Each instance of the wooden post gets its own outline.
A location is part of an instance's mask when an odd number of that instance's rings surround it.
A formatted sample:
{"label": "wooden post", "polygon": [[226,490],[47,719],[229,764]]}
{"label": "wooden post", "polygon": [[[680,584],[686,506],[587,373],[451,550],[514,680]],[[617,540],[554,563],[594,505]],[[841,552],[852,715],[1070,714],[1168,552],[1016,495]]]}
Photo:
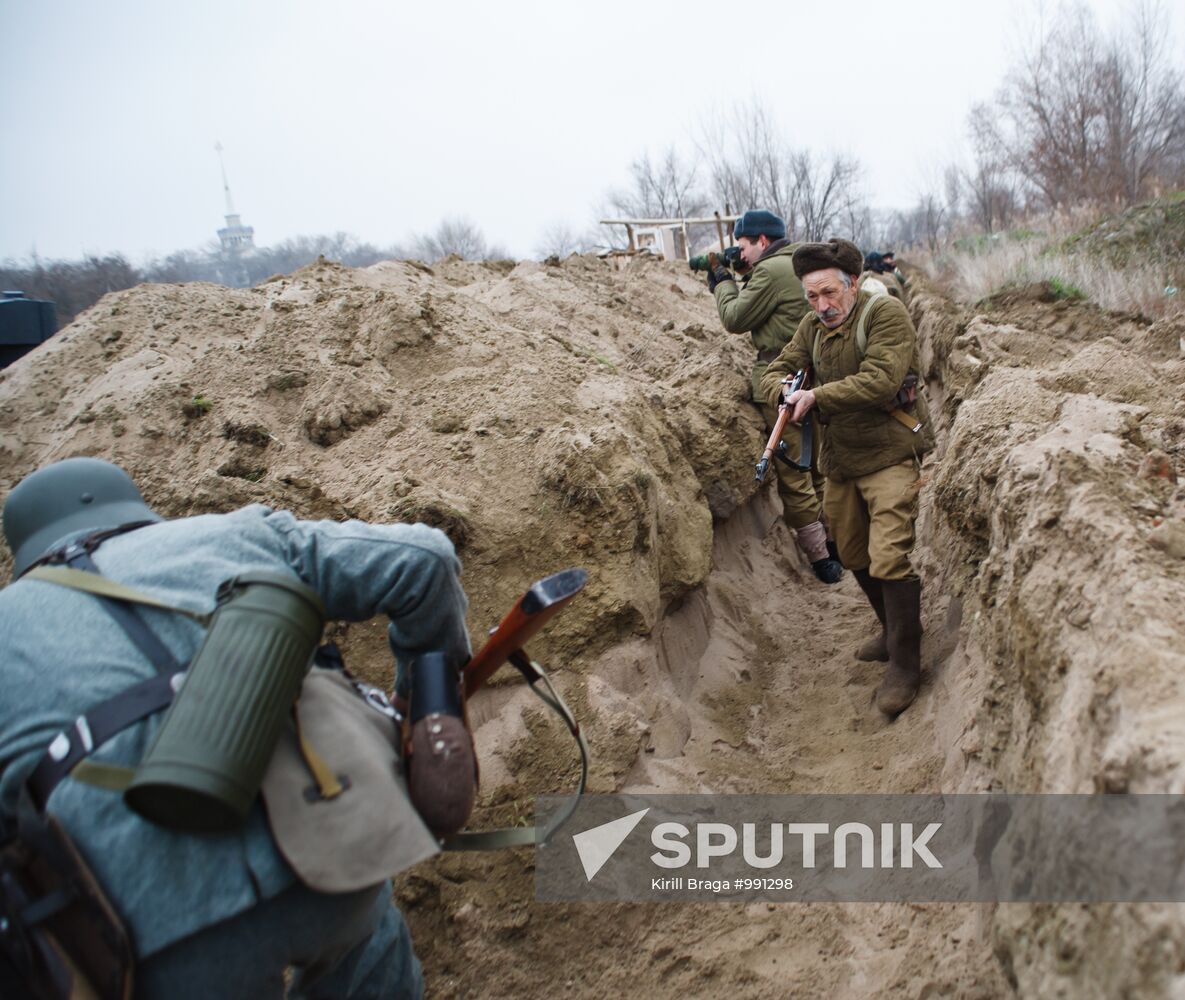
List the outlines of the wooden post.
{"label": "wooden post", "polygon": [[720,213],[717,209],[714,213],[716,224],[719,246],[722,253],[725,248],[723,231],[723,227]]}
{"label": "wooden post", "polygon": [[635,252],[636,250],[632,225],[627,223],[626,225],[628,240],[628,247],[630,252]]}

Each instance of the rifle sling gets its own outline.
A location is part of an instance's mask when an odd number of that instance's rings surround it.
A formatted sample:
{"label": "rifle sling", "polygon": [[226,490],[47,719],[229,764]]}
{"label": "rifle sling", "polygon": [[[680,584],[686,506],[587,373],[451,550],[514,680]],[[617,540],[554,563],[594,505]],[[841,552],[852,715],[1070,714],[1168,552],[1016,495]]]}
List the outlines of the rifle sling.
{"label": "rifle sling", "polygon": [[[520,846],[545,845],[561,826],[569,820],[577,808],[586,788],[589,763],[588,747],[579,724],[538,663],[529,659],[521,649],[510,655],[509,662],[519,670],[527,681],[532,691],[562,719],[577,743],[581,757],[581,776],[575,794],[570,801],[544,829],[535,826],[506,828],[490,831],[463,831],[446,840],[442,846],[445,851],[485,851]],[[542,685],[543,691],[535,685]]]}

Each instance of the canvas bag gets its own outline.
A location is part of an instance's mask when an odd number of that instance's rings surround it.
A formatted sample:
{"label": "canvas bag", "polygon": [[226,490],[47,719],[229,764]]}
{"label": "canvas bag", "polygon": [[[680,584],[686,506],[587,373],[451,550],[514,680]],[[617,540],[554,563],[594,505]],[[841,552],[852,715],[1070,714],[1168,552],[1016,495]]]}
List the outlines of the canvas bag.
{"label": "canvas bag", "polygon": [[[295,719],[285,727],[264,775],[261,793],[276,846],[304,884],[317,891],[340,893],[373,886],[439,852],[440,846],[424,824],[409,799],[399,747],[400,733],[393,719],[368,703],[343,671],[314,667],[307,676],[294,710]],[[300,736],[312,745],[344,788],[332,798],[323,797],[301,749]]]}

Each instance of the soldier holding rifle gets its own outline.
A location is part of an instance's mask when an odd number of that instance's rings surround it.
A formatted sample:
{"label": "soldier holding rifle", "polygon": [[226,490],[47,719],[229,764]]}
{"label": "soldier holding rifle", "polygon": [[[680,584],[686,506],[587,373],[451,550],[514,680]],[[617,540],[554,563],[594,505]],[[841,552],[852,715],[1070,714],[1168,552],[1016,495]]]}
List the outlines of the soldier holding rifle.
{"label": "soldier holding rifle", "polygon": [[[920,372],[916,333],[905,307],[890,295],[872,295],[857,288],[864,258],[857,247],[847,240],[835,239],[802,245],[792,254],[794,273],[801,279],[812,311],[799,325],[793,337],[761,379],[762,398],[773,408],[785,401],[796,424],[812,413],[827,426],[819,466],[825,478],[824,508],[844,565],[851,569],[881,624],[881,633],[858,650],[859,659],[889,661],[875,698],[880,710],[893,717],[912,703],[920,686],[921,583],[910,562],[917,513],[920,462],[934,441],[924,397],[918,392]],[[813,370],[814,386],[784,395],[783,379],[808,366]]]}

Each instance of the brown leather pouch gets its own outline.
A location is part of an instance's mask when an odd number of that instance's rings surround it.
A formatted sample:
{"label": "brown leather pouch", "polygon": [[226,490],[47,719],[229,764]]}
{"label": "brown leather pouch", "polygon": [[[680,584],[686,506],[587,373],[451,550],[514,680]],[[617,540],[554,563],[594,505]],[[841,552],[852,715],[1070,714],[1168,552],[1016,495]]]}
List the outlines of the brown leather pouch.
{"label": "brown leather pouch", "polygon": [[907,409],[915,403],[917,398],[919,380],[917,375],[911,374],[906,376],[901,387],[891,401],[882,408],[887,412],[902,409]]}

